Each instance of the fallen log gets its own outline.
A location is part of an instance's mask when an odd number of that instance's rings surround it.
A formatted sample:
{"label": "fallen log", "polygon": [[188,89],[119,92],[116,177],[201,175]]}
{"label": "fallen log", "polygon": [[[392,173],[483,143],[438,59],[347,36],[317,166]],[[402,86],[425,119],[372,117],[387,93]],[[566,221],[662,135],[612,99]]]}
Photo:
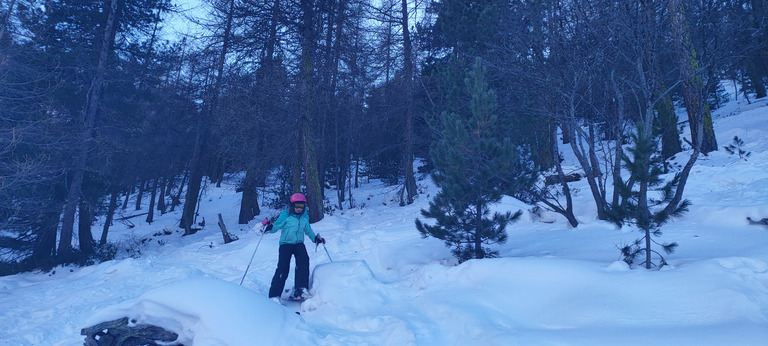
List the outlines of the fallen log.
{"label": "fallen log", "polygon": [[238,239],[238,238],[231,235],[228,232],[221,213],[219,213],[218,216],[218,224],[221,230],[224,239],[224,243],[226,244],[234,241]]}
{"label": "fallen log", "polygon": [[130,219],[136,217],[149,214],[147,213],[149,212],[144,212],[146,213],[142,213],[128,216],[124,216],[117,219],[115,220],[121,221]]}

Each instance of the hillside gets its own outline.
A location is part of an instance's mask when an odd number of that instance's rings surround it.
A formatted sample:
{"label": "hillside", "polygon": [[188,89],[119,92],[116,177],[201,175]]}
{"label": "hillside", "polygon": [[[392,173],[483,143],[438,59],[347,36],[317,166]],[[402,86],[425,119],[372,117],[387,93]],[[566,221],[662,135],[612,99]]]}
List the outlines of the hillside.
{"label": "hillside", "polygon": [[[666,257],[670,265],[657,272],[630,268],[620,260],[618,246],[640,237],[637,231],[596,220],[588,188],[578,181],[576,216],[581,223],[576,229],[556,214],[545,214],[552,224],[534,220],[525,204],[507,197],[496,207],[501,210],[524,210],[523,219],[508,228],[509,241],[499,247],[501,258],[469,261],[458,266],[440,240],[420,238],[413,222],[437,190],[426,176],[418,180],[420,194],[415,204],[400,208],[395,201],[396,189],[372,180],[353,192],[357,208],[334,211],[312,227],[327,240],[326,251],[306,241],[313,270],[313,297],[297,307],[284,307],[266,298],[277,260],[278,234],[260,235],[257,219],[248,225],[237,225],[239,194],[235,192],[235,176],[220,188],[208,187],[199,210],[207,225],[195,235],[183,237],[176,226],[180,213],[161,215],[150,225],[135,217],[133,229],[116,222],[108,239],[124,249],[115,260],[87,267],[59,267],[52,271],[0,277],[0,320],[5,322],[0,334],[0,345],[83,345],[80,329],[111,318],[126,316],[178,332],[182,343],[198,345],[471,345],[764,345],[768,339],[768,227],[749,225],[746,218],[768,218],[768,105],[765,99],[752,103],[732,102],[714,114],[715,128],[721,149],[737,135],[751,154],[747,160],[720,150],[698,160],[684,194],[693,204],[686,216],[665,226],[661,240],[679,242],[678,251]],[[219,212],[238,241],[225,245],[215,221]],[[266,209],[259,218],[275,215],[278,211]],[[239,285],[252,256],[253,260],[243,283]]]}

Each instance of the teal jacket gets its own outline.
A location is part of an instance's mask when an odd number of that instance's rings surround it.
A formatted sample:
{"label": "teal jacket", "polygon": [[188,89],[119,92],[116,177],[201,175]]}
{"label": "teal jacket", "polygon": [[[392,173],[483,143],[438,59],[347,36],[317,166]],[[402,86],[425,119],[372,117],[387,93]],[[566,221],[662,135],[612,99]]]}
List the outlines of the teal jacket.
{"label": "teal jacket", "polygon": [[289,209],[285,208],[273,224],[273,228],[268,233],[274,233],[281,229],[282,229],[279,245],[290,244],[295,244],[304,243],[304,234],[310,237],[310,240],[314,240],[316,235],[311,228],[308,215],[306,209],[301,215],[289,213]]}

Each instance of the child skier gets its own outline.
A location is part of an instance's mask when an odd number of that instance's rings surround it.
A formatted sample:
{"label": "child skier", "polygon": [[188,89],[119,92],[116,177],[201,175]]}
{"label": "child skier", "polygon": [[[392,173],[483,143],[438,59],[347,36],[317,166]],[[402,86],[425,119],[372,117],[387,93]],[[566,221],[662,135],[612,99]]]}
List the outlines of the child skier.
{"label": "child skier", "polygon": [[283,211],[276,220],[265,228],[265,232],[274,233],[281,229],[278,261],[277,268],[271,282],[269,293],[269,298],[280,297],[290,270],[291,255],[296,258],[294,290],[291,295],[291,299],[300,300],[308,298],[309,272],[309,257],[304,244],[304,235],[309,236],[315,244],[325,243],[325,239],[314,233],[310,226],[309,219],[306,209],[306,197],[299,192],[290,196],[290,206]]}

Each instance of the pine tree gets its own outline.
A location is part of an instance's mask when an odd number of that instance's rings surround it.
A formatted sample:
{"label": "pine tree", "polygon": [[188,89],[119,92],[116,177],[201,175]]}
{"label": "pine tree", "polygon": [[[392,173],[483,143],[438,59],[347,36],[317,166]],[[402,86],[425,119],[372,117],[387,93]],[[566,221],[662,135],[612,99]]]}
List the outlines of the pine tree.
{"label": "pine tree", "polygon": [[496,95],[488,86],[485,80],[485,71],[478,59],[465,80],[465,87],[470,97],[469,114],[442,113],[442,137],[432,145],[430,153],[437,171],[433,175],[434,182],[441,188],[427,210],[422,210],[422,216],[436,220],[436,225],[427,225],[417,218],[416,226],[422,236],[442,239],[460,262],[475,258],[497,257],[498,251],[491,250],[487,245],[504,243],[507,239],[506,226],[520,218],[521,211],[504,213],[496,212],[491,216],[490,205],[499,201],[504,193],[514,192],[515,187],[532,181],[535,175],[533,167],[519,149],[514,147],[497,123],[496,106]]}
{"label": "pine tree", "polygon": [[654,255],[659,257],[659,267],[667,264],[662,254],[653,249],[653,244],[660,246],[666,254],[671,254],[679,244],[675,242],[669,243],[659,243],[652,238],[662,236],[661,226],[686,212],[690,203],[687,199],[675,205],[673,201],[675,190],[680,182],[680,174],[676,174],[672,179],[666,180],[662,178],[664,160],[659,154],[658,147],[658,141],[652,136],[642,126],[638,126],[637,133],[632,135],[633,144],[622,157],[624,168],[631,174],[626,181],[621,181],[615,185],[620,191],[621,202],[613,204],[611,210],[611,219],[618,225],[629,224],[637,226],[644,235],[630,244],[620,247],[623,259],[627,263],[631,265],[635,263],[636,258],[643,256],[645,260],[639,263],[649,269],[656,265],[651,259]]}

